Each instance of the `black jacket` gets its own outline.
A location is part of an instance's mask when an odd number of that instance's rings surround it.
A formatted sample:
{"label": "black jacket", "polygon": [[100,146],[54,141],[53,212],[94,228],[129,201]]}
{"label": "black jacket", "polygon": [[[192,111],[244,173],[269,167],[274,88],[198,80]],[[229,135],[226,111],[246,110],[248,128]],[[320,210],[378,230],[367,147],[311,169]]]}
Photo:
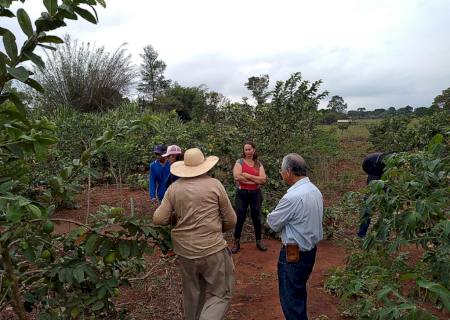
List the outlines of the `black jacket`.
{"label": "black jacket", "polygon": [[366,156],[363,161],[362,166],[363,170],[368,174],[367,183],[368,183],[373,180],[379,180],[383,174],[383,171],[385,167],[384,161],[383,163],[384,154],[380,152],[377,153],[373,153]]}

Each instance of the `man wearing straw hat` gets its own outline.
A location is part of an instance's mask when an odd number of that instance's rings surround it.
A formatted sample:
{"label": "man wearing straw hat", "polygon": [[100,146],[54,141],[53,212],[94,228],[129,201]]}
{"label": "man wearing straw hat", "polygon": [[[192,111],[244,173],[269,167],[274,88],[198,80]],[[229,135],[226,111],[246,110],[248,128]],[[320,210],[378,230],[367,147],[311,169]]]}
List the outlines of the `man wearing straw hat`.
{"label": "man wearing straw hat", "polygon": [[171,173],[181,178],[169,186],[160,206],[154,213],[153,223],[159,225],[173,224],[171,235],[175,253],[178,255],[183,287],[184,315],[187,320],[223,319],[231,299],[234,288],[234,265],[231,257],[231,253],[223,236],[223,232],[233,229],[236,223],[236,216],[223,185],[217,180],[205,174],[218,162],[219,158],[214,156],[205,158],[202,152],[196,148],[186,150],[183,161],[177,161],[171,165]]}

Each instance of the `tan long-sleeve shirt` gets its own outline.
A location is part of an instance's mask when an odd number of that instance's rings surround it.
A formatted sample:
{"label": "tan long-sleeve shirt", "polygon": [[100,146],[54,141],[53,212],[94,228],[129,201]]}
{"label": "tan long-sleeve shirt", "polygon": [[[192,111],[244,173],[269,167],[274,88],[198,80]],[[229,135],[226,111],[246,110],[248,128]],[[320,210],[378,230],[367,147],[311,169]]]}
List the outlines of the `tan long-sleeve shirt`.
{"label": "tan long-sleeve shirt", "polygon": [[224,187],[217,179],[212,178],[207,175],[204,175],[192,178],[182,178],[173,183],[166,192],[161,204],[155,212],[153,218],[153,223],[157,225],[166,225],[170,223],[172,214],[176,219],[176,225],[172,228],[171,235],[175,253],[189,259],[201,258],[217,252],[225,248],[227,243],[223,236],[223,232],[232,229],[236,223],[236,215],[233,209]]}

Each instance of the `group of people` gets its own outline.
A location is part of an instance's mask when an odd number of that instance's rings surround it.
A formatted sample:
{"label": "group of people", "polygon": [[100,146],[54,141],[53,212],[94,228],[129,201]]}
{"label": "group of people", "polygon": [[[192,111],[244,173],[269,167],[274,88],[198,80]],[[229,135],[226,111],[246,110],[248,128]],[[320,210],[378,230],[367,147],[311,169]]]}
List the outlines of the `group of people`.
{"label": "group of people", "polygon": [[[153,223],[157,225],[172,225],[171,234],[174,252],[177,254],[182,277],[184,317],[189,320],[200,319],[204,320],[223,319],[233,294],[235,281],[233,255],[241,251],[240,239],[249,206],[255,233],[256,248],[263,252],[268,249],[262,241],[262,226],[261,217],[262,195],[261,186],[266,182],[267,178],[263,165],[259,159],[255,145],[251,142],[245,142],[242,149],[242,157],[237,160],[233,168],[233,176],[237,186],[234,208],[221,181],[208,176],[208,172],[217,164],[219,158],[215,156],[205,157],[199,148],[188,149],[184,152],[177,146],[172,145],[166,149],[161,145],[155,147],[156,160],[150,165],[150,180],[149,184],[151,200],[159,205],[153,215]],[[278,261],[279,296],[285,319],[307,319],[306,303],[307,295],[306,284],[315,263],[317,244],[323,237],[322,225],[323,211],[323,201],[321,191],[307,178],[307,166],[305,161],[300,155],[293,153],[283,157],[280,173],[282,179],[290,188],[267,218],[268,225],[276,232],[280,232],[282,241]],[[230,249],[222,233],[234,229],[234,246]]]}
{"label": "group of people", "polygon": [[[245,142],[242,149],[242,156],[234,163],[233,176],[237,187],[234,206],[230,202],[226,190],[220,181],[209,176],[208,172],[217,164],[219,158],[215,156],[205,157],[199,148],[187,149],[185,154],[177,144],[169,146],[157,145],[154,149],[156,160],[150,164],[149,192],[152,202],[158,205],[153,217],[153,223],[157,225],[172,225],[171,234],[175,254],[177,254],[182,277],[184,316],[187,320],[206,320],[223,319],[233,294],[235,281],[233,255],[241,251],[240,240],[247,213],[249,207],[254,228],[256,245],[259,250],[266,251],[267,247],[262,241],[262,226],[261,217],[262,195],[261,186],[268,180],[264,168],[260,160],[254,142]],[[322,223],[323,215],[323,200],[321,192],[307,177],[307,166],[305,161],[299,154],[291,153],[283,158],[280,173],[282,180],[290,187],[274,209],[267,217],[267,223],[273,231],[280,233],[282,242],[277,265],[278,269],[279,294],[281,306],[286,319],[307,319],[307,293],[306,284],[314,266],[317,249],[316,245],[323,237]],[[368,174],[367,182],[381,178],[384,168],[384,160],[389,153],[373,153],[364,158],[362,168]],[[362,213],[362,221],[358,233],[359,238],[365,236],[370,223],[370,211],[366,209]],[[234,229],[234,244],[230,250],[223,233]]]}
{"label": "group of people", "polygon": [[155,160],[150,164],[149,175],[149,188],[150,198],[153,203],[158,204],[163,198],[168,187],[179,178],[170,172],[170,167],[174,162],[183,160],[183,153],[181,148],[176,145],[170,145],[168,148],[164,145],[156,145],[154,148]]}

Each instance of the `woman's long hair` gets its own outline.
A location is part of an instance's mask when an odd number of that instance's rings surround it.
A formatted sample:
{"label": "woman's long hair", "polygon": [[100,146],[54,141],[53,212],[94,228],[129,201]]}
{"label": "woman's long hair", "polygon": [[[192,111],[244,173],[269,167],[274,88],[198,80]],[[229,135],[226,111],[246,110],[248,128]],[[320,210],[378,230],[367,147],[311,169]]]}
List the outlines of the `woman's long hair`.
{"label": "woman's long hair", "polygon": [[177,161],[183,161],[184,159],[184,152],[181,153],[176,155],[175,163]]}
{"label": "woman's long hair", "polygon": [[245,145],[251,145],[252,147],[255,151],[252,158],[254,162],[254,166],[257,170],[260,166],[260,163],[258,159],[258,154],[256,150],[255,144],[251,141],[247,141],[243,144],[242,149],[242,158],[244,159],[246,158],[245,151]]}

